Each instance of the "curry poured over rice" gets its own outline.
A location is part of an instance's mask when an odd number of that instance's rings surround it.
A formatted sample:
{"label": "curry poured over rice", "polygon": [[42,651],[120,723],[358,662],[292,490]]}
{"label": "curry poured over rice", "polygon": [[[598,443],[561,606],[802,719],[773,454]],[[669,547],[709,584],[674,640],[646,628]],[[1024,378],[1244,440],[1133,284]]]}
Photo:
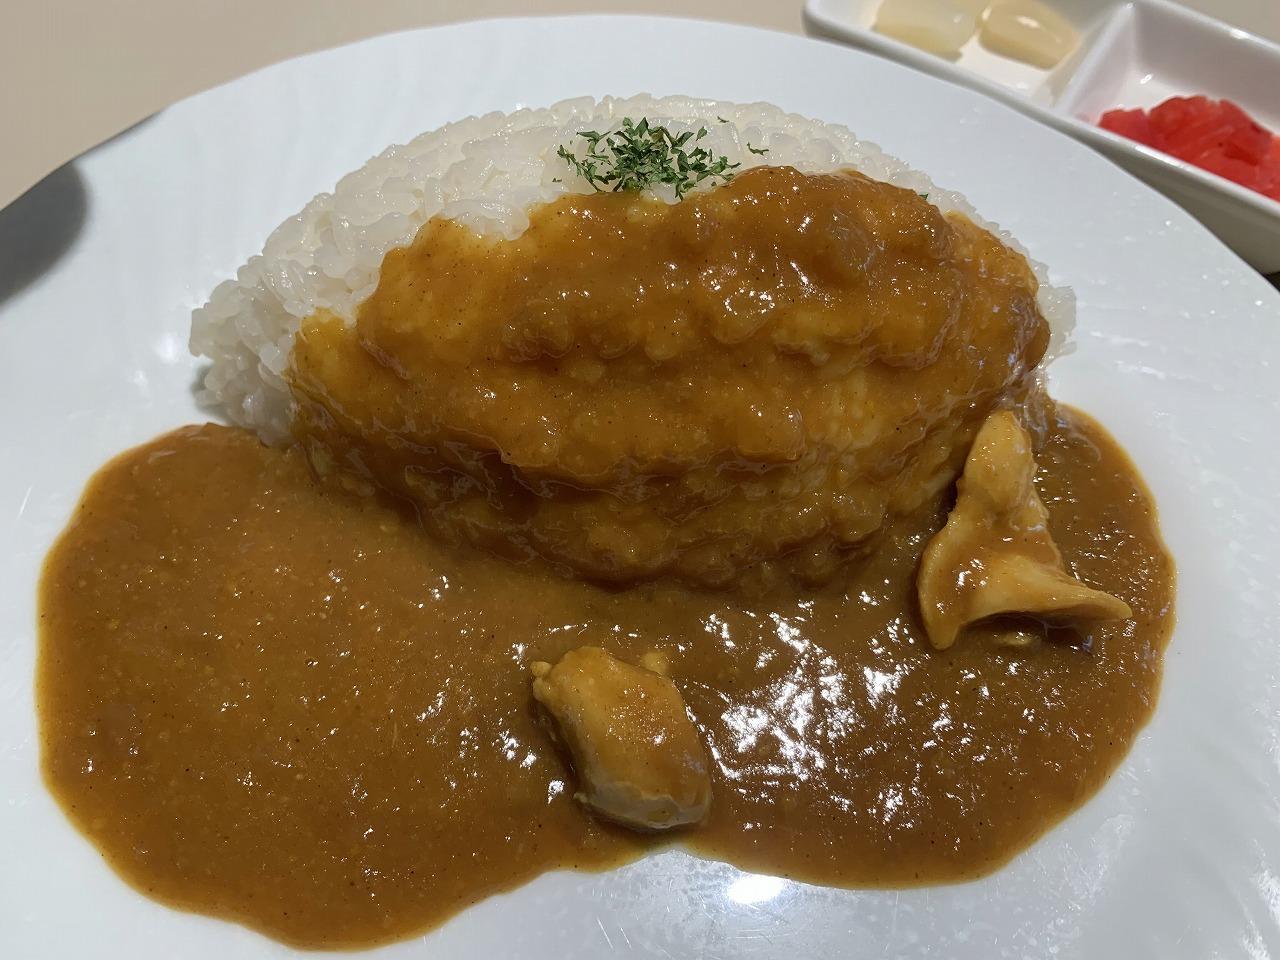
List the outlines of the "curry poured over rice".
{"label": "curry poured over rice", "polygon": [[418,933],[481,897],[556,867],[604,869],[672,841],[746,868],[839,886],[893,886],[966,880],[997,868],[1099,788],[1152,710],[1172,617],[1173,575],[1141,477],[1100,426],[1045,395],[1042,370],[1070,323],[1070,295],[962,200],[842,129],[761,106],[636,97],[469,119],[385,152],[285,223],[193,319],[192,348],[210,359],[203,394],[239,426],[188,427],[121,456],[97,475],[46,565],[41,591],[40,703],[46,779],[66,811],[130,883],[171,904],[233,919],[305,947],[366,946]]}

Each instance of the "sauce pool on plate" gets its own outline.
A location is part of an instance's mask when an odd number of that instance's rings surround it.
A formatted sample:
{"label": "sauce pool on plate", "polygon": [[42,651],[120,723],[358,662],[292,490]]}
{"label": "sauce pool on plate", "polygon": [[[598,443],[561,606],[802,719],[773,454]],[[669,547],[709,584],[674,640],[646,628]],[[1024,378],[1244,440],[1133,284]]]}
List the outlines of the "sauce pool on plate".
{"label": "sauce pool on plate", "polygon": [[915,602],[915,559],[945,519],[945,503],[929,504],[887,525],[877,550],[822,587],[744,595],[658,580],[619,591],[424,537],[414,513],[377,496],[357,497],[317,484],[299,450],[268,449],[243,429],[187,427],[120,456],[96,475],[44,567],[38,687],[45,780],[71,818],[134,887],[175,906],[229,918],[301,947],[365,947],[434,927],[465,905],[553,868],[603,869],[636,857],[659,842],[594,819],[573,797],[575,781],[530,693],[530,665],[591,644],[631,663],[659,654],[709,747],[714,798],[703,826],[675,836],[694,852],[755,870],[837,886],[895,886],[968,880],[997,868],[1094,792],[1118,763],[1153,708],[1172,617],[1173,567],[1159,539],[1153,503],[1127,456],[1088,417],[1060,407],[1039,452],[1036,485],[1067,566],[1083,580],[1130,603],[1134,618],[1038,635],[1027,623],[985,623],[943,652],[926,642]]}

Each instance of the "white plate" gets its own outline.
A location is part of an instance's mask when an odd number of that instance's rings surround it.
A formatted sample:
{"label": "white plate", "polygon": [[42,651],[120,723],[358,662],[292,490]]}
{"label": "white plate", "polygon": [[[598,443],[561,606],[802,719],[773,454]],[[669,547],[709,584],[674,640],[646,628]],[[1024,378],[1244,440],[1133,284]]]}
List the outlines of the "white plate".
{"label": "white plate", "polygon": [[1280,46],[1166,0],[1047,0],[1081,32],[1077,49],[1050,71],[1028,66],[987,51],[974,36],[953,63],[872,30],[882,0],[806,0],[805,20],[818,32],[864,48],[989,95],[1094,147],[1189,210],[1263,274],[1280,270],[1280,203],[1162,152],[1141,145],[1096,126],[1103,112],[1113,108],[1152,107],[1171,96],[1200,94],[1234,100],[1266,127],[1280,133]]}
{"label": "white plate", "polygon": [[[195,364],[185,351],[189,310],[260,245],[274,224],[387,144],[467,114],[549,102],[578,93],[693,92],[713,98],[772,101],[815,117],[842,122],[971,197],[981,211],[1011,228],[1080,295],[1078,350],[1053,366],[1054,393],[1099,415],[1131,451],[1157,494],[1167,540],[1180,565],[1179,617],[1160,707],[1129,758],[1098,796],[1004,870],[976,884],[894,892],[833,890],[757,877],[672,852],[606,875],[553,874],[465,911],[435,933],[385,950],[380,956],[589,958],[603,955],[704,957],[1199,958],[1280,955],[1280,508],[1276,422],[1280,420],[1280,296],[1184,212],[1089,150],[993,101],[879,58],[802,38],[693,22],[637,18],[578,18],[486,22],[385,37],[276,66],[178,105],[79,161],[18,211],[30,226],[48,228],[67,219],[58,197],[83,182],[84,226],[58,262],[0,307],[0,953],[3,958],[280,957],[291,951],[238,926],[164,909],[127,888],[64,819],[40,783],[34,717],[35,590],[40,562],[91,473],[116,452],[200,416],[191,395]],[[18,262],[43,244],[39,233],[0,244]]]}

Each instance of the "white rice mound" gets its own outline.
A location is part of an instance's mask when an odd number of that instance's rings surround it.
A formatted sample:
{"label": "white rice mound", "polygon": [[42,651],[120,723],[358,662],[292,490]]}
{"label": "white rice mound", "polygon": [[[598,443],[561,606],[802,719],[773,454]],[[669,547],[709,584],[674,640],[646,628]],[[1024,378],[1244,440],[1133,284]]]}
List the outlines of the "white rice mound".
{"label": "white rice mound", "polygon": [[[627,98],[575,98],[544,108],[471,117],[420,135],[407,144],[392,146],[340,180],[332,193],[321,193],[269,235],[263,250],[213,291],[207,304],[193,312],[190,351],[211,361],[198,399],[272,443],[286,440],[294,407],[284,376],[299,323],[322,308],[352,323],[360,303],[375,290],[382,261],[390,250],[410,244],[423,224],[436,215],[458,221],[482,233],[513,239],[527,228],[529,210],[564,194],[593,192],[555,153],[560,144],[577,145],[579,132],[616,130],[624,117],[667,126],[674,135],[706,127],[707,134],[699,144],[745,168],[761,165],[789,165],[813,174],[851,167],[870,177],[922,193],[942,211],[959,211],[1025,254],[1013,237],[979,216],[963,195],[938,187],[929,177],[856,136],[848,128],[791,114],[767,103],[739,104],[677,96],[658,98],[643,95]],[[1049,357],[1059,353],[1074,322],[1074,296],[1068,287],[1050,287],[1045,266],[1029,259],[1040,282],[1038,305],[1054,331]],[[661,187],[652,194],[667,202],[677,202],[671,187]]]}

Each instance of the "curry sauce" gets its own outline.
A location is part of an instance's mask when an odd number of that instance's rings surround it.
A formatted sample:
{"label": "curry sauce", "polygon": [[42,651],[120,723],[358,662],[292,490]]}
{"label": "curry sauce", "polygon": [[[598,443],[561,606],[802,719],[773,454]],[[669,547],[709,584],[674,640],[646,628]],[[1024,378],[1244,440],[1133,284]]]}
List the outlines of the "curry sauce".
{"label": "curry sauce", "polygon": [[376,288],[351,319],[321,312],[302,320],[286,376],[299,407],[292,427],[318,472],[356,487],[378,486],[415,502],[430,533],[518,560],[535,559],[587,579],[623,584],[670,575],[705,586],[796,577],[814,583],[836,575],[847,556],[864,551],[887,520],[935,500],[955,478],[979,426],[993,408],[1035,387],[1050,328],[1037,306],[1037,280],[1024,257],[959,213],[945,214],[916,193],[850,171],[816,175],[785,167],[757,167],[672,205],[636,192],[570,194],[531,210],[527,228],[515,238],[493,237],[443,217],[426,222],[412,243],[385,256]]}
{"label": "curry sauce", "polygon": [[558,866],[598,870],[640,855],[654,842],[593,819],[574,798],[574,776],[551,740],[531,694],[529,666],[590,643],[632,663],[659,653],[708,745],[714,794],[706,823],[675,838],[696,852],[755,870],[836,886],[888,886],[959,881],[993,871],[1093,793],[1119,762],[1154,706],[1172,615],[1174,569],[1160,541],[1152,501],[1126,455],[1088,417],[1060,408],[1039,448],[1036,486],[1066,566],[1084,581],[1129,603],[1134,618],[1048,634],[1024,622],[980,624],[943,652],[926,642],[915,601],[915,569],[924,544],[944,523],[943,497],[888,521],[874,550],[820,587],[759,592],[707,591],[662,578],[619,590],[424,536],[416,513],[380,496],[353,496],[315,482],[301,451],[266,448],[245,431],[215,426],[184,428],[116,458],[94,478],[43,570],[38,699],[46,780],[69,816],[130,884],[172,905],[236,920],[291,943],[311,947],[363,947],[419,933],[480,898]]}

